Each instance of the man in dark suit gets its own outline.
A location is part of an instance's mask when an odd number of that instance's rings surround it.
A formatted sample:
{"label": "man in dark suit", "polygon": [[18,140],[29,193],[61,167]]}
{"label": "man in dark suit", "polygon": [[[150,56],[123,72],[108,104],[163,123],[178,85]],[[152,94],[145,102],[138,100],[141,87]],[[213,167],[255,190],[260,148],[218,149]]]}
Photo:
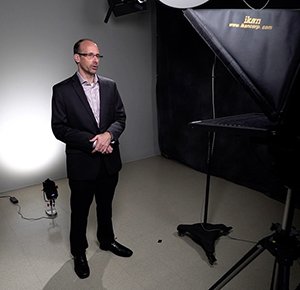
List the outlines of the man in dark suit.
{"label": "man in dark suit", "polygon": [[128,257],[132,255],[132,251],[119,243],[115,240],[112,222],[112,203],[115,190],[118,180],[118,174],[122,166],[119,149],[119,137],[124,130],[126,117],[124,107],[115,82],[110,79],[97,75],[100,57],[99,49],[96,43],[89,39],[82,39],[74,44],[74,60],[78,68],[77,72],[71,77],[53,86],[52,107],[52,130],[56,138],[66,144],[66,153],[67,173],[71,194],[70,202],[71,210],[70,243],[71,253],[74,258],[74,270],[80,278],[87,278],[90,272],[86,256],[86,251],[88,244],[86,233],[89,211],[92,201],[95,195],[98,227],[97,236],[101,249],[110,251],[119,256]]}

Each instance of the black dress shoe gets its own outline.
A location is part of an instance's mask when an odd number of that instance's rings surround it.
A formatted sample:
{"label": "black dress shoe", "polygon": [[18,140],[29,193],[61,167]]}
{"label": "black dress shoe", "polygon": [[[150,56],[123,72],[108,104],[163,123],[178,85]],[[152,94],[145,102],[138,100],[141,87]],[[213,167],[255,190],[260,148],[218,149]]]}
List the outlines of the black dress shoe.
{"label": "black dress shoe", "polygon": [[86,255],[84,254],[80,255],[78,255],[74,256],[74,270],[77,275],[80,279],[83,279],[88,277],[90,273],[90,271],[86,257]]}
{"label": "black dress shoe", "polygon": [[100,249],[107,251],[110,251],[116,255],[123,257],[130,257],[133,253],[131,250],[126,247],[115,241],[111,242],[113,243],[105,244],[100,244]]}

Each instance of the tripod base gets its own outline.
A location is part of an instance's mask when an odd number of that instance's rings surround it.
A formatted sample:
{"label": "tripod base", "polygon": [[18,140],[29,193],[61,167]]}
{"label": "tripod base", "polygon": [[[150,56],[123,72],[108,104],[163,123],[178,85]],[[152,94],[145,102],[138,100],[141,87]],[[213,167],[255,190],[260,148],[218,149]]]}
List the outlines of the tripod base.
{"label": "tripod base", "polygon": [[276,229],[275,233],[262,239],[252,248],[226,273],[212,286],[208,290],[214,290],[221,289],[232,279],[265,250],[267,250],[275,257],[275,261],[271,286],[271,290],[289,290],[289,280],[290,268],[295,260],[300,256],[300,241],[296,239],[297,234],[291,234],[283,230],[281,230],[279,224],[273,224],[271,229]]}
{"label": "tripod base", "polygon": [[178,225],[177,230],[180,237],[185,235],[189,236],[192,240],[201,246],[204,250],[208,259],[210,264],[212,265],[217,261],[214,254],[215,250],[215,241],[223,235],[227,235],[231,231],[232,227],[228,227],[222,224],[197,223],[190,225]]}
{"label": "tripod base", "polygon": [[47,205],[46,205],[47,207],[45,211],[45,212],[49,217],[53,217],[57,216],[57,211],[55,207],[55,201],[53,200],[49,200],[51,201],[47,201]]}

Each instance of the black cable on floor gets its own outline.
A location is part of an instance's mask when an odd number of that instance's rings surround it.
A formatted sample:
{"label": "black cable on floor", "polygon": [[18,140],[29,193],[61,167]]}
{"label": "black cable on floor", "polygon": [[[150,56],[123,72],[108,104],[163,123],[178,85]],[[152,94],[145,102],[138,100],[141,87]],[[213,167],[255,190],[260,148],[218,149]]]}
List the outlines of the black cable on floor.
{"label": "black cable on floor", "polygon": [[13,196],[7,195],[3,195],[5,196],[0,196],[0,198],[9,198],[12,204],[15,205],[18,209],[17,213],[22,217],[20,218],[30,221],[37,221],[43,219],[51,219],[55,218],[55,216],[51,217],[52,216],[42,216],[37,218],[33,218],[25,217],[21,212],[21,206],[19,204],[18,200]]}

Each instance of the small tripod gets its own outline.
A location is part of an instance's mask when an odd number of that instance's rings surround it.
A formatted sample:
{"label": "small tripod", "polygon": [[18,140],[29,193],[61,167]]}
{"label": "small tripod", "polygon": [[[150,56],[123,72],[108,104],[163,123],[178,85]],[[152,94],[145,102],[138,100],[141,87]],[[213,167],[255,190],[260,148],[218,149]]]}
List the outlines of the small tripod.
{"label": "small tripod", "polygon": [[275,231],[273,234],[262,239],[226,273],[212,286],[208,289],[210,290],[221,289],[242,270],[265,250],[268,250],[275,258],[270,290],[289,290],[289,282],[290,268],[295,260],[300,257],[300,240],[296,237],[300,235],[292,228],[292,223],[294,212],[294,191],[288,187],[284,212],[283,217],[282,226],[274,223],[270,229]]}

